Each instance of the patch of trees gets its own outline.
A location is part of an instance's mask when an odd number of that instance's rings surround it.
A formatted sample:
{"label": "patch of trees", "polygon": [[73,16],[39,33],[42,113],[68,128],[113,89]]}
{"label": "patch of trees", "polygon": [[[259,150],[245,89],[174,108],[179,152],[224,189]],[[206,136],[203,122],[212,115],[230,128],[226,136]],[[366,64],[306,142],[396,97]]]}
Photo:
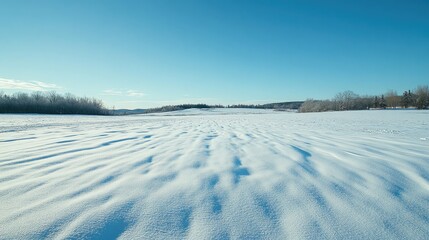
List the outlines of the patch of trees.
{"label": "patch of trees", "polygon": [[248,108],[259,109],[263,109],[262,105],[248,104],[236,104],[232,105],[228,105],[227,108]]}
{"label": "patch of trees", "polygon": [[111,110],[111,112],[113,115],[129,115],[138,114],[142,114],[146,112],[146,109],[131,109],[133,110],[127,109],[115,109]]}
{"label": "patch of trees", "polygon": [[429,108],[429,88],[426,84],[426,86],[420,86],[414,91],[415,101],[415,106],[419,109],[425,109]]}
{"label": "patch of trees", "polygon": [[152,113],[167,112],[176,111],[194,108],[204,109],[213,108],[242,108],[265,109],[285,110],[290,109],[298,109],[304,101],[295,101],[297,102],[292,102],[272,103],[259,105],[251,104],[241,104],[222,106],[224,105],[219,105],[195,104],[169,105],[156,108],[152,108],[144,110],[140,109],[138,111],[128,110],[120,109],[122,110],[115,110],[114,113],[120,115],[125,114],[131,114]]}
{"label": "patch of trees", "polygon": [[429,109],[429,89],[427,85],[425,86],[419,86],[413,91],[409,90],[404,92],[400,97],[396,91],[390,91],[380,96],[361,96],[351,91],[346,91],[339,93],[331,100],[319,100],[309,99],[304,102],[299,109],[299,112],[312,112],[335,111],[356,110],[375,109],[398,108],[407,108],[411,107],[419,109]]}
{"label": "patch of trees", "polygon": [[223,108],[223,106],[221,105],[216,105],[198,104],[183,104],[179,105],[171,105],[155,108],[146,109],[144,113],[150,113],[167,112],[176,111],[194,108],[204,109],[213,108]]}
{"label": "patch of trees", "polygon": [[264,104],[262,105],[264,109],[268,109],[283,110],[292,109],[296,109],[296,110],[300,108],[303,103],[303,101],[296,101],[292,102],[286,102],[274,103]]}
{"label": "patch of trees", "polygon": [[[139,111],[135,113],[152,113],[165,112],[176,111],[194,108],[204,109],[213,108],[241,108],[264,109],[273,109],[278,110],[295,109],[299,109],[299,108],[303,102],[301,101],[296,102],[292,102],[272,103],[259,105],[251,104],[240,104],[224,106],[222,105],[195,104],[170,105],[156,108],[147,109],[143,111]],[[135,114],[130,110],[115,110],[116,113],[121,114]]]}
{"label": "patch of trees", "polygon": [[248,105],[244,104],[230,105],[226,106],[229,108],[245,108],[264,109],[269,109],[282,110],[295,109],[299,109],[300,107],[303,103],[303,101],[297,101],[293,102],[282,102],[278,103],[260,104],[256,105],[252,104]]}
{"label": "patch of trees", "polygon": [[111,113],[105,108],[102,101],[97,99],[84,97],[77,97],[69,93],[62,95],[55,92],[34,92],[30,94],[21,92],[15,93],[10,95],[0,92],[0,113],[28,113],[51,114],[77,114],[100,115],[107,115]]}

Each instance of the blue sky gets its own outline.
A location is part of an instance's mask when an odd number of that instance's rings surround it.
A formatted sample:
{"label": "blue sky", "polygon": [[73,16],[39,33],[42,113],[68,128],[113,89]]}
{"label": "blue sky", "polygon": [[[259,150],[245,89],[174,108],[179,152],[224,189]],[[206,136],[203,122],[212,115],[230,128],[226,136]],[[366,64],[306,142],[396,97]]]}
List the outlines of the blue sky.
{"label": "blue sky", "polygon": [[400,92],[429,82],[429,0],[393,1],[346,1],[213,1],[172,1],[157,0],[151,1],[99,1],[89,0],[39,1],[1,0],[0,8],[0,90],[7,91],[53,90],[100,98],[110,107],[144,108],[170,104],[202,102],[212,104],[259,103],[267,102],[331,98],[338,92],[348,89],[360,94],[380,94],[390,89]]}

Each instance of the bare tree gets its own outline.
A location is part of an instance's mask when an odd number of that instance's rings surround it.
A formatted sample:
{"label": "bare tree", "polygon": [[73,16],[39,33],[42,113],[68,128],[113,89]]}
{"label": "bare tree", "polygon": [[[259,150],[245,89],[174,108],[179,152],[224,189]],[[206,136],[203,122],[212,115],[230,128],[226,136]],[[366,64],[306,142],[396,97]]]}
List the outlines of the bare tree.
{"label": "bare tree", "polygon": [[396,108],[400,106],[401,98],[402,97],[398,96],[397,92],[393,90],[390,90],[385,93],[385,100],[388,108]]}
{"label": "bare tree", "polygon": [[82,98],[77,98],[70,94],[66,94],[65,97],[54,92],[43,93],[39,92],[35,92],[30,95],[26,93],[16,93],[12,95],[0,94],[0,113],[33,113],[56,114],[86,114],[105,115],[110,112],[106,109],[101,101],[96,99]]}
{"label": "bare tree", "polygon": [[416,107],[419,109],[424,109],[428,108],[429,104],[429,89],[427,85],[423,86],[418,86],[415,91],[416,101]]}
{"label": "bare tree", "polygon": [[334,99],[334,101],[336,105],[337,110],[350,110],[354,109],[355,100],[359,97],[358,95],[353,92],[349,90],[342,92],[337,94]]}

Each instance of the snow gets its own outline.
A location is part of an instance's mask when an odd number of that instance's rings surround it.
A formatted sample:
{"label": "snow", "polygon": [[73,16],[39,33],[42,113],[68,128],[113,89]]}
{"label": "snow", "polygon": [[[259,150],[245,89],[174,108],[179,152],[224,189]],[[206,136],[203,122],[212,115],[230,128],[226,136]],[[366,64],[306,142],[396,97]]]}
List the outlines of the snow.
{"label": "snow", "polygon": [[193,109],[170,113],[113,117],[25,115],[0,115],[0,239],[80,238],[123,239],[231,239],[429,239],[429,120],[429,111],[366,111],[299,114],[266,110],[235,109],[197,110]]}

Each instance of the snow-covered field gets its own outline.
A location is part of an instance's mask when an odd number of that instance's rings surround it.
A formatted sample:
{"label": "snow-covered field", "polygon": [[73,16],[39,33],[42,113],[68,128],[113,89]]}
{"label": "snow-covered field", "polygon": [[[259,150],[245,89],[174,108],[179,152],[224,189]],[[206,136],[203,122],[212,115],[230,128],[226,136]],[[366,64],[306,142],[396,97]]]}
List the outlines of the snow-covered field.
{"label": "snow-covered field", "polygon": [[130,239],[336,239],[429,239],[429,111],[370,111],[303,114],[255,110],[220,109],[207,111],[191,110],[166,114],[112,117],[24,115],[0,115],[0,239],[38,239],[42,238],[103,239],[115,238]]}

